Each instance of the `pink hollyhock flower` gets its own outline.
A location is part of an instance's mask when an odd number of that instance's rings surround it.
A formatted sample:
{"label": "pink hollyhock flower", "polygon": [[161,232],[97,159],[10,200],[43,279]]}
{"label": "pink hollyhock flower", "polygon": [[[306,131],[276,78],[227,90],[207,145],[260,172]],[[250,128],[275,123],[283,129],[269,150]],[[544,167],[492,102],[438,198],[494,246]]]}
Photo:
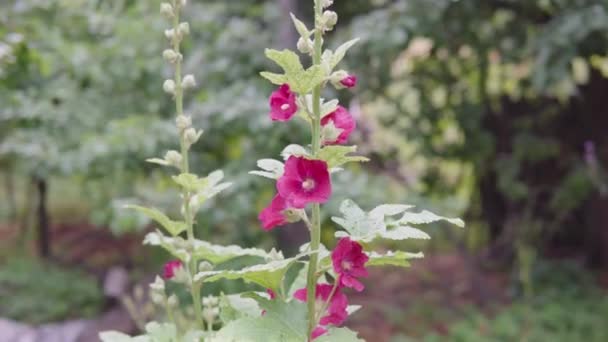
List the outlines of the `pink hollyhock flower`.
{"label": "pink hollyhock flower", "polygon": [[173,260],[166,263],[163,268],[163,278],[168,279],[170,279],[174,277],[177,270],[182,267],[182,262],[179,260]]}
{"label": "pink hollyhock flower", "polygon": [[[333,325],[337,326],[342,324],[348,316],[347,308],[348,304],[347,297],[341,291],[338,286],[334,292],[330,299],[330,297],[333,287],[331,284],[317,284],[315,296],[316,300],[316,308],[318,309],[325,305],[325,304],[329,299],[329,305],[318,323],[322,326]],[[307,302],[307,288],[297,290],[294,294],[294,298],[303,302]],[[317,327],[316,331],[319,328],[323,329],[323,327]],[[320,329],[318,332],[322,334]]]}
{"label": "pink hollyhock flower", "polygon": [[339,281],[341,286],[352,288],[359,292],[364,289],[364,285],[356,279],[360,277],[368,277],[368,272],[364,265],[370,258],[363,252],[363,248],[358,242],[354,241],[347,237],[343,237],[338,243],[332,252],[331,255],[334,271],[338,274]]}
{"label": "pink hollyhock flower", "polygon": [[345,87],[348,88],[352,88],[356,86],[357,82],[357,77],[354,75],[348,75],[339,82]]}
{"label": "pink hollyhock flower", "polygon": [[287,218],[283,215],[284,210],[288,209],[287,203],[284,198],[277,194],[266,208],[261,211],[258,217],[262,224],[264,230],[268,231],[272,229],[277,226],[283,225],[287,223]]}
{"label": "pink hollyhock flower", "polygon": [[296,101],[296,94],[291,91],[289,84],[283,84],[276,90],[272,93],[269,99],[269,103],[271,108],[270,116],[273,121],[286,121],[290,120],[293,115],[297,112],[298,108]]}
{"label": "pink hollyhock flower", "polygon": [[320,326],[318,326],[312,331],[311,336],[313,340],[322,335],[326,333],[327,333],[327,329],[324,328]]}
{"label": "pink hollyhock flower", "polygon": [[348,139],[349,135],[353,132],[356,127],[356,122],[350,113],[342,106],[338,106],[338,108],[333,112],[325,116],[321,120],[321,125],[325,126],[331,123],[335,126],[335,128],[342,130],[334,141],[324,141],[323,143],[326,145],[341,144],[345,143]]}
{"label": "pink hollyhock flower", "polygon": [[283,175],[277,182],[277,189],[281,197],[283,197],[289,206],[299,209],[303,208],[309,203],[323,203],[327,201],[331,195],[331,182],[327,162],[320,160],[312,160],[302,157],[290,156],[285,165],[285,170]]}

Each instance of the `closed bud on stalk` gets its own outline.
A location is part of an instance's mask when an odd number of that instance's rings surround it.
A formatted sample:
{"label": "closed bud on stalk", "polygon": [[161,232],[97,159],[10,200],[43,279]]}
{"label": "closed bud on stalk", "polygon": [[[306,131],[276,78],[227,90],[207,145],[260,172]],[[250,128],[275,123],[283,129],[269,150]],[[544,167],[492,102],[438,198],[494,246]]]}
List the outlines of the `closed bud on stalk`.
{"label": "closed bud on stalk", "polygon": [[187,22],[183,22],[179,24],[178,29],[182,37],[183,36],[188,35],[190,32],[189,24]]}
{"label": "closed bud on stalk", "polygon": [[171,49],[167,49],[163,51],[163,58],[167,61],[171,63],[175,63],[179,60],[181,59],[181,54],[178,53]]}
{"label": "closed bud on stalk", "polygon": [[193,128],[189,128],[184,131],[184,138],[185,142],[188,147],[192,145],[198,141],[203,132],[202,130],[198,132]]}
{"label": "closed bud on stalk", "polygon": [[331,6],[332,4],[333,6],[333,0],[322,0],[321,2],[322,8],[326,8]]}
{"label": "closed bud on stalk", "polygon": [[175,93],[175,83],[173,80],[169,79],[168,79],[164,81],[163,85],[163,89],[166,93],[174,95]]}
{"label": "closed bud on stalk", "polygon": [[332,85],[337,89],[342,89],[347,88],[341,83],[345,78],[349,77],[349,73],[344,70],[340,70],[331,74],[329,79]]}
{"label": "closed bud on stalk", "polygon": [[173,7],[171,4],[164,2],[160,4],[160,12],[165,18],[170,19],[175,15]]}
{"label": "closed bud on stalk", "polygon": [[332,11],[325,11],[323,14],[322,18],[322,22],[324,25],[323,29],[326,31],[329,31],[333,29],[333,28],[336,24],[338,20],[338,16],[336,12]]}
{"label": "closed bud on stalk", "polygon": [[179,131],[180,132],[184,132],[184,131],[192,126],[192,120],[190,116],[183,115],[179,115],[176,119],[176,125]]}
{"label": "closed bud on stalk", "polygon": [[175,33],[174,29],[166,29],[164,32],[166,38],[170,40],[173,40],[175,35]]}
{"label": "closed bud on stalk", "polygon": [[185,76],[182,81],[182,88],[185,89],[193,88],[196,86],[196,82],[194,76],[190,74],[189,74]]}
{"label": "closed bud on stalk", "polygon": [[300,37],[297,43],[297,49],[301,52],[307,54],[309,54],[313,52],[314,48],[313,43],[311,39],[307,38]]}
{"label": "closed bud on stalk", "polygon": [[183,159],[181,154],[178,152],[173,150],[169,150],[165,155],[164,159],[171,165],[179,168],[181,165]]}
{"label": "closed bud on stalk", "polygon": [[218,305],[219,304],[219,300],[217,297],[213,296],[207,296],[202,299],[202,301],[203,305],[207,307],[214,307]]}

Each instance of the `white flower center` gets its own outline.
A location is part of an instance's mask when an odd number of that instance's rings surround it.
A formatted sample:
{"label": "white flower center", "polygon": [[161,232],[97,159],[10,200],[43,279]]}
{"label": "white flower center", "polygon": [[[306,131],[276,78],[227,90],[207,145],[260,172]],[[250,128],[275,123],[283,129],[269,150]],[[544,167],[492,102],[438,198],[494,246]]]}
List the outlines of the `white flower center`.
{"label": "white flower center", "polygon": [[312,179],[306,179],[306,180],[302,182],[302,185],[303,189],[308,190],[309,190],[313,189],[315,185],[315,181]]}
{"label": "white flower center", "polygon": [[280,109],[284,111],[289,109],[290,107],[291,106],[287,103],[286,103],[282,105],[281,105]]}
{"label": "white flower center", "polygon": [[351,262],[347,261],[343,261],[342,264],[342,268],[345,270],[349,271],[351,270],[353,266]]}

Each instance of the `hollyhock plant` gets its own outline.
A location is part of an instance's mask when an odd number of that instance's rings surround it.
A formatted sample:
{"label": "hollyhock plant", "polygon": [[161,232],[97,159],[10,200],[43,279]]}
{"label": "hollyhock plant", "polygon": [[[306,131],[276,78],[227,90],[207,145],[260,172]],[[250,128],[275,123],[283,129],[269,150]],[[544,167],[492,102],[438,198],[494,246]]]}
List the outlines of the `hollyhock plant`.
{"label": "hollyhock plant", "polygon": [[[342,324],[348,316],[347,308],[348,306],[348,299],[341,291],[339,287],[331,284],[317,284],[315,292],[315,304],[316,312],[324,309],[326,310],[320,313],[319,325],[315,329],[316,332],[322,334],[326,331],[324,327],[330,325],[338,326]],[[308,292],[305,287],[294,292],[294,298],[305,303],[308,299]]]}
{"label": "hollyhock plant", "polygon": [[262,225],[263,229],[267,231],[271,230],[276,227],[288,223],[286,216],[284,215],[284,211],[288,209],[288,206],[284,198],[277,194],[273,199],[269,205],[261,211],[258,217]]}
{"label": "hollyhock plant", "polygon": [[163,278],[168,279],[172,279],[177,271],[177,270],[183,266],[182,262],[179,260],[173,260],[166,263],[165,264],[163,268]]}
{"label": "hollyhock plant", "polygon": [[345,87],[348,88],[352,88],[356,86],[357,82],[357,76],[353,75],[349,75],[345,77],[339,82]]}
{"label": "hollyhock plant", "polygon": [[331,254],[333,268],[338,276],[338,280],[341,286],[352,288],[359,292],[363,290],[364,286],[357,278],[369,276],[364,264],[370,259],[363,251],[362,245],[355,241],[352,241],[348,236],[340,239],[338,243]]}
{"label": "hollyhock plant", "polygon": [[[356,122],[347,109],[339,105],[335,111],[323,117],[321,123],[324,133],[323,145],[345,144],[348,139],[349,135],[353,132],[356,127]],[[338,131],[333,134],[330,133],[333,131]]]}
{"label": "hollyhock plant", "polygon": [[290,156],[285,164],[285,170],[283,175],[277,182],[277,189],[281,197],[291,206],[298,209],[305,208],[308,203],[323,203],[327,201],[331,195],[331,182],[327,163],[322,160],[312,160],[304,157]]}
{"label": "hollyhock plant", "polygon": [[279,88],[272,93],[269,99],[270,109],[271,107],[270,116],[273,121],[289,121],[298,110],[298,107],[296,103],[296,94],[292,92],[288,84],[282,84]]}

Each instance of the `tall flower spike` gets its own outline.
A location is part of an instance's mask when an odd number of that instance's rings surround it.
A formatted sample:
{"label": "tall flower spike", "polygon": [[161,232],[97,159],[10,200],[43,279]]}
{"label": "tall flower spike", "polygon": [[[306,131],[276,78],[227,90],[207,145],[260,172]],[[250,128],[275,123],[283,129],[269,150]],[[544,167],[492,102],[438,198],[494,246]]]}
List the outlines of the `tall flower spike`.
{"label": "tall flower spike", "polygon": [[334,270],[338,276],[338,280],[341,286],[352,288],[359,292],[363,290],[364,286],[357,278],[369,276],[365,264],[370,258],[363,252],[363,248],[358,242],[354,241],[347,237],[340,239],[340,240],[331,254],[332,262]]}
{"label": "tall flower spike", "polygon": [[308,203],[325,203],[331,195],[331,182],[327,162],[320,160],[312,160],[302,157],[290,156],[285,165],[285,170],[283,175],[277,182],[277,189],[281,197],[283,197],[289,206],[300,209],[305,208]]}

